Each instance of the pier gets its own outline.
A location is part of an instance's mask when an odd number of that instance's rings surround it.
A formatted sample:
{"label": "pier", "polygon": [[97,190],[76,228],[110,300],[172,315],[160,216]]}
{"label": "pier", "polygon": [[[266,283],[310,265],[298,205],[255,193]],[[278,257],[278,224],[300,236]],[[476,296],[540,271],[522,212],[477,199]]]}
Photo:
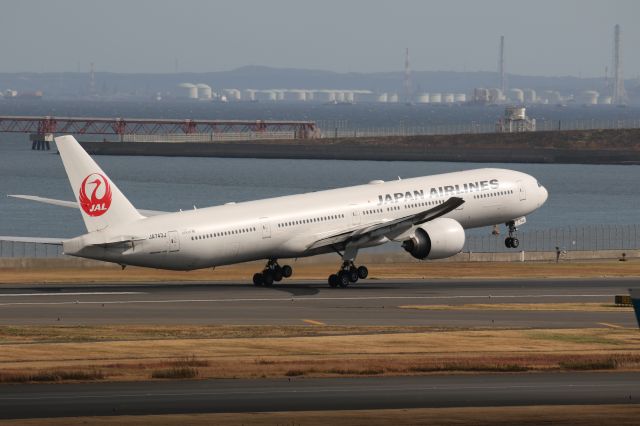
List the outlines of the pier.
{"label": "pier", "polygon": [[238,135],[253,135],[249,139],[310,139],[320,136],[315,121],[246,120],[206,120],[184,119],[149,119],[127,118],[30,116],[0,116],[0,132],[17,133],[29,133],[33,150],[49,149],[54,134],[91,135],[117,135],[120,142],[136,142],[135,136],[156,136],[158,140],[178,135],[191,136],[187,141],[192,141],[200,136],[204,140],[220,140],[225,135],[229,135],[231,139],[239,139]]}

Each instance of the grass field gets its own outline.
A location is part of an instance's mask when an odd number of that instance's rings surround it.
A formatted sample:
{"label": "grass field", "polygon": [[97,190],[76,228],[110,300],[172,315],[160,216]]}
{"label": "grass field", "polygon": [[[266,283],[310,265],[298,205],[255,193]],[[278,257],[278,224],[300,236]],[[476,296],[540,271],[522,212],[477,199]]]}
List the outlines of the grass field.
{"label": "grass field", "polygon": [[560,406],[471,407],[453,408],[415,409],[360,410],[346,411],[308,411],[290,412],[199,414],[139,416],[62,418],[23,420],[0,420],[0,425],[5,426],[11,425],[38,426],[44,424],[55,426],[72,426],[89,424],[99,426],[116,424],[136,426],[151,425],[163,426],[186,425],[198,426],[203,425],[255,426],[278,425],[287,426],[291,425],[318,426],[332,425],[355,426],[373,426],[392,425],[405,426],[421,424],[456,425],[464,424],[510,426],[515,424],[526,426],[543,424],[597,426],[607,424],[624,426],[637,424],[637,420],[640,415],[640,405]]}
{"label": "grass field", "polygon": [[288,327],[217,326],[89,327],[0,327],[0,382],[81,380],[145,380],[162,377],[183,378],[253,378],[307,376],[318,377],[374,375],[406,375],[454,372],[490,372],[610,369],[640,370],[640,339],[636,329],[611,329],[607,328],[548,330],[451,330],[416,328],[292,326]]}

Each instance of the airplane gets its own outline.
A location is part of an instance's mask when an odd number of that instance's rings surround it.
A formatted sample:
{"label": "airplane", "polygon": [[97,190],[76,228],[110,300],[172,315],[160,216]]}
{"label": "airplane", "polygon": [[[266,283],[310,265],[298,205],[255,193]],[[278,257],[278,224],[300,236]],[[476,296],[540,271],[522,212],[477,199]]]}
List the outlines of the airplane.
{"label": "airplane", "polygon": [[270,286],[293,274],[292,266],[278,264],[278,259],[304,257],[336,252],[342,260],[339,270],[328,277],[330,287],[346,287],[368,276],[368,267],[354,263],[359,250],[395,241],[415,258],[422,260],[447,258],[461,252],[465,242],[465,229],[504,223],[509,228],[505,244],[508,248],[518,248],[517,227],[526,222],[525,217],[543,205],[548,197],[548,191],[531,175],[506,169],[486,168],[391,181],[373,180],[367,184],[308,193],[173,212],[137,210],[107,175],[71,135],[54,138],[76,198],[75,202],[28,195],[8,195],[17,198],[79,209],[88,233],[70,239],[1,236],[0,240],[62,245],[64,254],[114,263],[162,269],[184,271],[266,259],[266,266],[252,277],[255,286]]}

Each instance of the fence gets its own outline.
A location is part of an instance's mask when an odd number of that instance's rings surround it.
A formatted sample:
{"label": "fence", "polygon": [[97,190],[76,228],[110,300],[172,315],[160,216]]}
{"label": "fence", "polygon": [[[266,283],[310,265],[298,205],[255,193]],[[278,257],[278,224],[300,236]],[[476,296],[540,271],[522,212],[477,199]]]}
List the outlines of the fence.
{"label": "fence", "polygon": [[[410,126],[400,125],[393,127],[352,127],[347,120],[341,120],[333,121],[317,121],[318,127],[321,131],[321,138],[364,137],[415,136],[422,135],[471,134],[496,133],[496,122],[479,122],[440,124],[417,126]],[[551,120],[537,119],[536,124],[537,131],[565,130],[626,129],[640,128],[640,119],[628,119],[620,120],[600,119],[578,120]]]}
{"label": "fence", "polygon": [[[575,227],[568,227],[518,232],[519,245],[518,250],[538,252],[543,251],[555,251],[557,246],[560,250],[573,251],[624,250],[640,249],[640,225],[634,224],[627,225],[598,225]],[[468,235],[464,251],[479,252],[503,252],[514,251],[504,246],[505,235]]]}
{"label": "fence", "polygon": [[[624,250],[640,249],[640,225],[635,224],[627,225],[600,225],[568,227],[540,230],[523,231],[518,233],[518,238],[520,242],[518,249],[530,252],[553,251],[558,247],[562,250],[571,251]],[[58,246],[30,243],[19,243],[0,241],[0,257],[34,257],[41,258],[62,256],[62,248]],[[472,234],[467,236],[464,252],[509,252],[514,250],[505,247],[504,242],[505,235],[482,235]]]}
{"label": "fence", "polygon": [[202,142],[231,141],[242,140],[271,140],[275,139],[279,140],[294,139],[296,135],[294,131],[269,131],[255,132],[231,132],[209,133],[183,134],[163,134],[153,135],[131,134],[122,135],[122,142],[163,142],[167,143]]}
{"label": "fence", "polygon": [[39,258],[58,257],[63,256],[62,247],[54,245],[34,243],[13,242],[7,241],[0,241],[0,258],[4,258],[8,257],[15,258]]}

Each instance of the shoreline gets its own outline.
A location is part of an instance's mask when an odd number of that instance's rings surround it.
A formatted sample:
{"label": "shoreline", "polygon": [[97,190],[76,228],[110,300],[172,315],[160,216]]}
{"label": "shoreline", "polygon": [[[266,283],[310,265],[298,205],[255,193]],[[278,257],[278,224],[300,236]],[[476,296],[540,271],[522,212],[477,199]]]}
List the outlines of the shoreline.
{"label": "shoreline", "polygon": [[604,129],[598,130],[545,131],[518,133],[499,133],[409,136],[401,137],[366,137],[282,140],[262,140],[205,142],[80,142],[90,155],[162,156],[239,158],[390,161],[444,161],[448,162],[513,163],[605,164],[630,165],[640,164],[640,129]]}

